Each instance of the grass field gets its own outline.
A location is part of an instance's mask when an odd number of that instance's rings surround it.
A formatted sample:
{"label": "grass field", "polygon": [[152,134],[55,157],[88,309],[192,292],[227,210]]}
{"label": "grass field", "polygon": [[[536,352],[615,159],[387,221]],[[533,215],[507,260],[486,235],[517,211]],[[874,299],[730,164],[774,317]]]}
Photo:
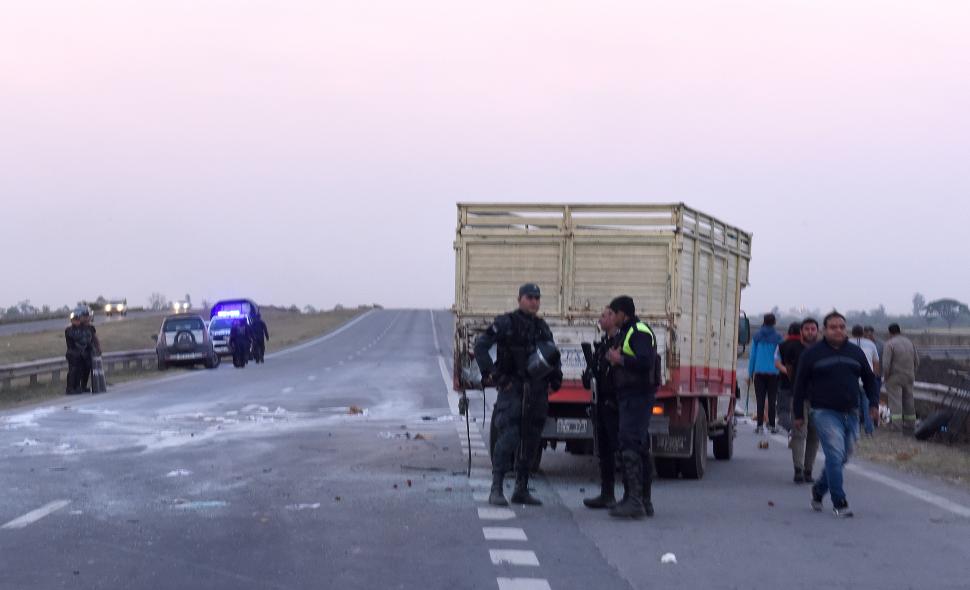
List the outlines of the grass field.
{"label": "grass field", "polygon": [[[330,311],[313,314],[304,314],[264,307],[263,316],[268,326],[271,338],[267,345],[267,351],[271,352],[324,333],[343,323],[358,314],[359,310]],[[133,350],[155,348],[152,336],[158,333],[162,319],[158,317],[123,319],[110,319],[98,317],[95,323],[103,352]],[[65,344],[63,329],[51,331],[0,336],[0,365],[64,356]]]}
{"label": "grass field", "polygon": [[[333,330],[367,309],[351,309],[305,314],[264,307],[261,311],[271,333],[266,352],[273,352],[320,336]],[[153,334],[157,334],[161,324],[161,317],[148,318],[127,319],[122,321],[99,319],[96,325],[103,352],[154,348]],[[64,356],[65,348],[63,330],[23,334],[0,337],[0,365]],[[53,386],[47,383],[41,383],[33,387],[24,386],[0,393],[0,408],[23,405],[63,395],[63,384]],[[111,372],[107,377],[109,388],[120,383],[160,374],[154,369]],[[198,368],[183,368],[174,367],[169,371],[205,370]]]}
{"label": "grass field", "polygon": [[965,443],[949,445],[938,442],[925,442],[916,440],[912,435],[880,428],[872,438],[862,437],[857,446],[858,455],[863,458],[878,463],[890,465],[909,473],[935,477],[970,490],[970,445]]}

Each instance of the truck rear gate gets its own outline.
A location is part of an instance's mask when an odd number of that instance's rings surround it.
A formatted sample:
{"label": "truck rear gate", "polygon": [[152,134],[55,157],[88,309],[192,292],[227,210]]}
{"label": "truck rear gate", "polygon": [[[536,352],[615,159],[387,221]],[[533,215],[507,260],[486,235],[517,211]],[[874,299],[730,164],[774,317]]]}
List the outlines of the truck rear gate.
{"label": "truck rear gate", "polygon": [[731,450],[741,290],[747,285],[752,236],[682,204],[613,204],[459,204],[456,240],[456,277],[455,388],[462,391],[477,373],[471,354],[475,338],[496,316],[517,308],[517,287],[524,282],[537,282],[544,292],[540,314],[548,322],[563,353],[564,389],[550,396],[550,414],[543,434],[546,443],[566,442],[568,450],[585,453],[592,449],[593,426],[589,419],[592,396],[579,382],[585,363],[580,344],[598,339],[596,323],[602,309],[616,294],[632,295],[640,317],[652,325],[662,360],[662,383],[657,402],[664,412],[650,421],[655,454],[668,475],[703,476],[708,437],[715,437],[715,457],[729,459]]}

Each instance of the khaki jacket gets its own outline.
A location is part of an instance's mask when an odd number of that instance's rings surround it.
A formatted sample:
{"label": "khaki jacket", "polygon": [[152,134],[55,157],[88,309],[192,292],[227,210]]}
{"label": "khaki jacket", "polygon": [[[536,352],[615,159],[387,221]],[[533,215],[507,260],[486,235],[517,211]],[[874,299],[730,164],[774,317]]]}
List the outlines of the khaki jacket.
{"label": "khaki jacket", "polygon": [[882,373],[886,382],[892,379],[903,379],[914,382],[919,364],[918,354],[914,344],[907,338],[900,335],[895,335],[885,345],[882,366]]}

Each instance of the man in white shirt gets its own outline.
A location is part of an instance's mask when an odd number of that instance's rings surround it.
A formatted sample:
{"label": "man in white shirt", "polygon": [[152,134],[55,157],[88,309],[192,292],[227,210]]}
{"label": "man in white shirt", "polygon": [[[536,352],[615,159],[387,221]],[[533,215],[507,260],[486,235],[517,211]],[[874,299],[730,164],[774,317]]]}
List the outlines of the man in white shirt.
{"label": "man in white shirt", "polygon": [[[865,338],[863,325],[855,325],[852,329],[850,342],[860,347],[865,355],[874,374],[878,376],[880,373],[880,360],[878,350],[876,345],[872,340]],[[869,412],[861,412],[860,419],[860,424],[864,425],[865,431],[868,435],[872,435],[874,429],[874,425]],[[860,382],[860,401],[865,395]],[[865,408],[867,405],[860,405],[860,408]]]}

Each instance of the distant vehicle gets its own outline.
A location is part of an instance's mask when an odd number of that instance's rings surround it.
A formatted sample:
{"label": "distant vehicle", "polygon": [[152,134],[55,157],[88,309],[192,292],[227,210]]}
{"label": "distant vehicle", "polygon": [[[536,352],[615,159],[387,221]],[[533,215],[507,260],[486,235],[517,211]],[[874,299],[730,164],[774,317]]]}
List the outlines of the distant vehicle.
{"label": "distant vehicle", "polygon": [[106,316],[110,317],[114,315],[126,316],[128,310],[127,299],[114,299],[116,300],[111,300],[105,303],[103,307],[103,311]]}
{"label": "distant vehicle", "polygon": [[209,335],[216,353],[221,356],[227,356],[232,355],[229,346],[229,337],[233,323],[238,318],[228,317],[215,317],[210,320],[208,327]]}
{"label": "distant vehicle", "polygon": [[179,314],[188,312],[191,308],[191,304],[189,302],[181,301],[172,302],[173,313]]}
{"label": "distant vehicle", "polygon": [[210,311],[210,319],[219,318],[238,318],[245,317],[250,319],[254,316],[259,314],[259,307],[255,302],[249,299],[238,299],[220,300],[213,305]]}
{"label": "distant vehicle", "polygon": [[205,322],[201,316],[196,314],[177,314],[166,317],[163,321],[159,333],[155,338],[158,370],[163,370],[174,364],[201,364],[210,369],[216,368],[221,363],[221,358],[214,349],[212,341],[208,333]]}

